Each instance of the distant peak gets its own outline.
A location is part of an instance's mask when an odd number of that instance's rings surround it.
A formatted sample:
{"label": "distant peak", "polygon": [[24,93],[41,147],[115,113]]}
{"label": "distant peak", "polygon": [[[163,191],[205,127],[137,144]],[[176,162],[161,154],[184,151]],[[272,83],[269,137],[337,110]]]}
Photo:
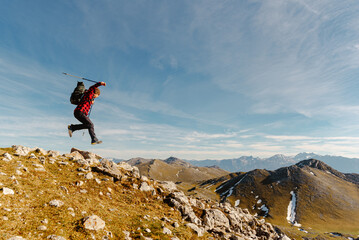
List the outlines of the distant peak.
{"label": "distant peak", "polygon": [[183,161],[181,159],[174,157],[170,157],[166,159],[165,162],[169,163],[179,161]]}
{"label": "distant peak", "polygon": [[308,160],[303,160],[296,164],[298,167],[303,168],[301,167],[306,166],[323,170],[332,169],[328,165],[323,162],[319,160],[313,159],[306,159]]}
{"label": "distant peak", "polygon": [[185,161],[175,157],[170,157],[164,160],[164,162],[168,164],[176,164],[188,167],[192,166],[192,165]]}

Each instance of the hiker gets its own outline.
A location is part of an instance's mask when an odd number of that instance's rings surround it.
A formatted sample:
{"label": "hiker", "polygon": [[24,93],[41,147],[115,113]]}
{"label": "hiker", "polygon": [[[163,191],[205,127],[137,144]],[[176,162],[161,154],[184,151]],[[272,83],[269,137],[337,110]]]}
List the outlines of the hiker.
{"label": "hiker", "polygon": [[86,91],[85,92],[80,102],[77,106],[74,111],[74,116],[77,120],[81,122],[83,124],[74,124],[68,125],[68,132],[70,137],[72,137],[72,133],[75,131],[83,129],[88,129],[91,139],[91,144],[94,144],[93,145],[102,143],[102,141],[98,140],[95,134],[94,129],[94,125],[88,116],[95,98],[97,98],[100,94],[100,90],[97,88],[100,86],[106,86],[106,82],[98,82],[92,86]]}

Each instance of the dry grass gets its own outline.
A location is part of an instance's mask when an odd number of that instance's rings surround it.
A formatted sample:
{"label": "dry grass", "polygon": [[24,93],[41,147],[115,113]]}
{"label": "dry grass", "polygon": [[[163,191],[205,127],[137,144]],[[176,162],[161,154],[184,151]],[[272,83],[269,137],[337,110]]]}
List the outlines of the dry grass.
{"label": "dry grass", "polygon": [[[82,172],[76,170],[81,166],[62,157],[57,158],[55,164],[50,164],[47,156],[44,164],[45,172],[35,171],[33,164],[41,164],[39,160],[26,157],[14,157],[11,161],[7,162],[0,160],[0,172],[7,175],[0,175],[1,188],[5,187],[15,190],[15,195],[4,195],[1,190],[0,197],[0,239],[7,239],[13,236],[21,236],[27,239],[44,239],[48,236],[54,234],[69,239],[101,239],[112,234],[112,239],[124,239],[124,231],[130,232],[133,239],[141,239],[145,236],[155,239],[170,239],[172,235],[182,239],[199,239],[190,229],[184,226],[179,213],[168,206],[155,196],[131,188],[132,182],[136,183],[137,179],[129,179],[127,183],[114,182],[106,176],[93,171],[94,179],[86,180]],[[84,229],[82,225],[83,217],[96,214],[107,223],[104,230],[92,231]],[[50,206],[49,202],[55,199],[61,200],[65,205],[59,207]],[[171,236],[163,234],[163,225],[173,231]],[[6,152],[13,154],[12,149],[0,149],[0,157]],[[181,226],[177,228],[172,227],[172,222],[178,222]],[[45,225],[48,230],[38,230],[39,225]],[[163,217],[170,219],[169,223],[161,221]],[[83,182],[83,186],[76,186],[79,181]],[[20,170],[22,174],[17,176],[16,170]],[[66,165],[59,164],[63,161],[70,163]],[[33,153],[38,157],[43,156],[38,153]],[[101,180],[100,184],[96,182],[95,178]],[[208,239],[208,234],[201,239]],[[41,223],[46,219],[48,223]],[[150,229],[150,233],[144,231]]]}

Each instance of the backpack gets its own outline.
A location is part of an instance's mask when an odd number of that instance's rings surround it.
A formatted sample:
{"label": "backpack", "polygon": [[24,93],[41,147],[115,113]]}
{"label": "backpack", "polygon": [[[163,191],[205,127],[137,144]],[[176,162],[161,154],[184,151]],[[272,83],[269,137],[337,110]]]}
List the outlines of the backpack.
{"label": "backpack", "polygon": [[76,87],[73,91],[70,98],[70,102],[75,105],[78,105],[80,103],[83,96],[86,90],[85,86],[83,82],[78,82]]}

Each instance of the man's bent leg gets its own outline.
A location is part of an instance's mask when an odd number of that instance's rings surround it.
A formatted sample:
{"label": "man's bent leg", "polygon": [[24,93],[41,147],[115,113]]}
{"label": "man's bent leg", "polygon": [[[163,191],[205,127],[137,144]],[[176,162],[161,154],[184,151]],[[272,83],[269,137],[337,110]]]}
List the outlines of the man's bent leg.
{"label": "man's bent leg", "polygon": [[98,141],[94,131],[94,125],[88,116],[85,114],[79,111],[75,111],[74,114],[75,118],[81,122],[83,124],[71,125],[72,130],[74,131],[84,129],[88,129],[92,142]]}

